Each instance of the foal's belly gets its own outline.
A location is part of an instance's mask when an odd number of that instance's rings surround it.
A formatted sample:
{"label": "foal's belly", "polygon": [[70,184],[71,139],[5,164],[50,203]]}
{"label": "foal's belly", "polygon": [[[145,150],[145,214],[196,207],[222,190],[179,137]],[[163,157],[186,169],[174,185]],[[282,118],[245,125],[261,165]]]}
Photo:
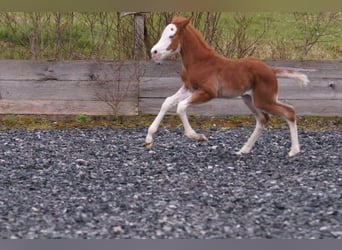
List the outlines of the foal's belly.
{"label": "foal's belly", "polygon": [[234,98],[242,95],[245,94],[251,93],[251,88],[247,86],[241,85],[237,86],[233,86],[227,85],[229,86],[223,86],[219,87],[218,96],[219,97],[230,98]]}

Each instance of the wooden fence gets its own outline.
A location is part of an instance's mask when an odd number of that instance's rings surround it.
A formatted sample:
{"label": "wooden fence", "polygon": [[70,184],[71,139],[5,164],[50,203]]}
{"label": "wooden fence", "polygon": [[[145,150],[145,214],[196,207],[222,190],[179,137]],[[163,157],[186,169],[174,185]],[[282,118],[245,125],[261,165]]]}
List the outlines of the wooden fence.
{"label": "wooden fence", "polygon": [[[182,84],[179,77],[181,66],[180,61],[167,61],[160,66],[150,61],[131,61],[123,62],[101,61],[30,61],[0,60],[0,114],[40,114],[63,115],[77,114],[98,115],[106,115],[121,114],[125,115],[148,114],[157,114],[164,99],[177,91]],[[308,75],[311,82],[308,87],[301,87],[292,80],[281,78],[279,80],[280,86],[279,99],[295,106],[298,115],[333,115],[342,116],[342,61],[270,61],[266,63],[273,66],[299,69]],[[240,98],[230,99],[223,99],[219,98],[198,106],[189,108],[189,114],[208,115],[218,115],[251,114]],[[169,113],[175,113],[175,107]]]}

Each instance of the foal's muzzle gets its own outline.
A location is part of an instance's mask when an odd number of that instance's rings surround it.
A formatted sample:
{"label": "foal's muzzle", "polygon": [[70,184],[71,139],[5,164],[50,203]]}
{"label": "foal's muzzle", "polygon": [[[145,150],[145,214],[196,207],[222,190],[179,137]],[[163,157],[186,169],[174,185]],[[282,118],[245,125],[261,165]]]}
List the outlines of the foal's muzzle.
{"label": "foal's muzzle", "polygon": [[151,53],[151,57],[153,60],[154,61],[157,63],[161,63],[161,62],[163,59],[162,54],[157,51],[159,50],[152,48]]}

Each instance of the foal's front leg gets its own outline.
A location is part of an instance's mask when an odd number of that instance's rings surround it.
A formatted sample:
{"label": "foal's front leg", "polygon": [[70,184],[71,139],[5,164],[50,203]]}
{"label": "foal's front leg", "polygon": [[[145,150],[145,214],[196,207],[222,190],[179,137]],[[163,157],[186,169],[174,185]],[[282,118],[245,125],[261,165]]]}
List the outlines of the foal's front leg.
{"label": "foal's front leg", "polygon": [[150,126],[145,140],[146,146],[149,150],[152,147],[153,143],[153,136],[157,131],[161,121],[168,110],[179,103],[181,101],[185,99],[190,96],[191,96],[191,94],[183,85],[175,94],[171,96],[166,98],[162,105],[160,110],[157,116],[153,122]]}
{"label": "foal's front leg", "polygon": [[203,140],[207,141],[208,140],[206,136],[202,134],[200,134],[194,131],[190,124],[186,113],[186,109],[191,105],[195,104],[199,104],[207,102],[216,96],[210,92],[209,92],[202,90],[197,90],[192,93],[193,94],[182,101],[179,102],[177,109],[177,113],[179,116],[183,124],[185,132],[185,135],[190,138],[198,140]]}
{"label": "foal's front leg", "polygon": [[192,139],[200,140],[204,140],[206,141],[208,140],[206,136],[203,134],[198,134],[191,126],[188,119],[186,112],[187,107],[191,104],[190,103],[192,96],[191,96],[180,102],[179,103],[177,107],[177,113],[179,116],[183,124],[184,128],[184,132],[186,136]]}

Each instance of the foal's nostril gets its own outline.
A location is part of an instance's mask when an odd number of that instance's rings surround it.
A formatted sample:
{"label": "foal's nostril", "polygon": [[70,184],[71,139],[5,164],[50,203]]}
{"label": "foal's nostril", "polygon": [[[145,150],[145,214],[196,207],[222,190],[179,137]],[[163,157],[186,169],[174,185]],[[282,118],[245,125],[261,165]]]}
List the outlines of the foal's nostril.
{"label": "foal's nostril", "polygon": [[155,50],[154,49],[153,54],[157,54],[158,52],[159,51]]}

